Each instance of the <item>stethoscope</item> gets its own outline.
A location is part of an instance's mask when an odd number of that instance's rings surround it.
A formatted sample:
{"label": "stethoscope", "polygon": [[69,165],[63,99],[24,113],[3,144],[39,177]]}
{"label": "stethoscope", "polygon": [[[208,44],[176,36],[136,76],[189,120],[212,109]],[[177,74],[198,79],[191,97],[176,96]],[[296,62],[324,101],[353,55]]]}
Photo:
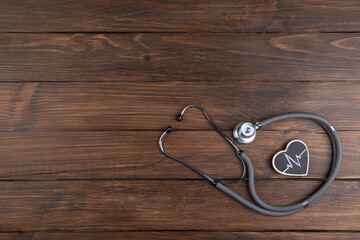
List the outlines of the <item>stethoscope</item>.
{"label": "stethoscope", "polygon": [[330,122],[324,118],[313,114],[300,112],[288,113],[272,117],[256,123],[256,124],[241,122],[234,127],[233,134],[235,139],[241,143],[251,143],[255,138],[256,132],[273,123],[287,119],[294,118],[309,119],[318,123],[328,134],[330,138],[333,151],[333,157],[332,166],[328,178],[320,188],[312,195],[305,200],[292,205],[284,206],[276,206],[270,205],[262,201],[258,196],[255,189],[254,176],[254,172],[251,160],[246,154],[245,152],[240,149],[218,128],[204,108],[198,105],[187,105],[176,118],[179,121],[181,121],[185,112],[189,108],[194,107],[200,109],[211,124],[220,134],[235,150],[237,155],[246,167],[248,174],[248,185],[251,197],[257,203],[255,204],[245,199],[217,180],[215,180],[203,173],[195,167],[184,161],[165,152],[163,145],[163,138],[174,129],[170,125],[159,139],[159,146],[163,154],[168,157],[183,164],[191,169],[208,181],[218,189],[227,194],[247,207],[259,213],[270,216],[287,216],[298,212],[317,202],[325,193],[335,179],[340,167],[342,159],[342,145],[338,133]]}

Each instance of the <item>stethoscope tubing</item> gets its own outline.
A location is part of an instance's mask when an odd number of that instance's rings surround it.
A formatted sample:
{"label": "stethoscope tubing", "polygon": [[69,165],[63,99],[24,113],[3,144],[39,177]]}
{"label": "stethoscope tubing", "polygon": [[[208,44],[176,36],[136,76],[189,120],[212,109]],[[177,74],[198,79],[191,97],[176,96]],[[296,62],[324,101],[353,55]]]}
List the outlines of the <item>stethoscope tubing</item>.
{"label": "stethoscope tubing", "polygon": [[252,210],[265,215],[278,217],[290,215],[298,212],[317,202],[325,193],[335,179],[340,167],[342,160],[342,146],[340,138],[337,132],[331,123],[324,118],[314,114],[301,112],[288,113],[269,118],[257,123],[258,130],[271,124],[283,120],[296,118],[309,119],[318,123],[327,133],[329,135],[333,151],[333,157],[332,166],[328,177],[324,184],[313,194],[305,200],[292,205],[284,206],[274,206],[266,203],[260,199],[256,192],[253,166],[251,160],[247,154],[241,150],[218,128],[204,109],[197,105],[188,105],[179,115],[177,119],[181,120],[186,109],[190,107],[196,107],[202,110],[207,118],[215,129],[225,138],[236,151],[238,156],[245,164],[248,174],[248,185],[251,197],[255,202],[255,204],[247,200],[236,193],[220,182],[211,178],[196,168],[186,162],[167,153],[165,151],[162,145],[163,139],[167,133],[171,132],[173,129],[170,127],[163,133],[159,140],[159,145],[161,150],[164,155],[185,165],[213,184],[216,188],[230,196]]}

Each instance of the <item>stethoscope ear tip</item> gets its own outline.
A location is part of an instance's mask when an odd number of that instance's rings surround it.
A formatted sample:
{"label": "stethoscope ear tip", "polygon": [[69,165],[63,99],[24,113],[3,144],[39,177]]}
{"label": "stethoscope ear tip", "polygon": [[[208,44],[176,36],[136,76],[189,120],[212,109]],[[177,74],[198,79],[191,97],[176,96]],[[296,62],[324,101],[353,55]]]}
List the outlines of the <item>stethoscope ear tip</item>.
{"label": "stethoscope ear tip", "polygon": [[169,133],[174,130],[173,129],[171,126],[168,126],[165,132],[168,133]]}
{"label": "stethoscope ear tip", "polygon": [[176,120],[181,121],[183,116],[184,115],[180,114],[176,117]]}

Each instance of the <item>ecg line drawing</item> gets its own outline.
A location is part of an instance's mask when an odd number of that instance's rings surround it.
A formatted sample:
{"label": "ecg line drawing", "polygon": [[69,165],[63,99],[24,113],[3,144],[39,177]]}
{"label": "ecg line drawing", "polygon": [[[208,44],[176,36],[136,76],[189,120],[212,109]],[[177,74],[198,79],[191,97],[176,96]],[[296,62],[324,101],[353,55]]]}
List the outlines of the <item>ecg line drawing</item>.
{"label": "ecg line drawing", "polygon": [[287,167],[283,172],[283,173],[287,173],[286,172],[289,168],[293,168],[293,166],[291,162],[295,163],[297,166],[301,167],[301,163],[300,162],[301,156],[308,150],[305,148],[300,155],[296,155],[296,160],[295,160],[289,156],[285,153],[284,154],[288,162]]}

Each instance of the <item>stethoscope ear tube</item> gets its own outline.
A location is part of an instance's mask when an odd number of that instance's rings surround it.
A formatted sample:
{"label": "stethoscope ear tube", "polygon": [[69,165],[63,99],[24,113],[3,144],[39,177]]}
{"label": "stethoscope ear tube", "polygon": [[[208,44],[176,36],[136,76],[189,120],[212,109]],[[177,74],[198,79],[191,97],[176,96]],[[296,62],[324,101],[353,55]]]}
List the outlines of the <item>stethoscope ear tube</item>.
{"label": "stethoscope ear tube", "polygon": [[186,162],[182,160],[170,155],[164,151],[162,144],[163,139],[166,134],[173,130],[170,126],[160,138],[159,143],[160,148],[163,154],[187,166],[213,184],[216,188],[225,193],[249,208],[259,213],[270,216],[285,216],[293,214],[302,210],[318,201],[325,193],[335,179],[340,167],[342,159],[342,145],[338,133],[329,121],[319,116],[312,114],[299,112],[282,114],[262,121],[256,124],[256,130],[259,130],[264,127],[273,123],[287,119],[296,118],[310,119],[316,122],[325,129],[330,138],[333,151],[333,160],[331,170],[327,179],[325,182],[315,193],[305,200],[295,204],[287,206],[273,206],[266,203],[261,200],[256,193],[253,167],[250,158],[241,150],[217,127],[208,114],[203,108],[197,105],[187,105],[177,118],[180,122],[185,111],[190,107],[195,107],[201,109],[214,128],[220,133],[235,150],[239,158],[245,163],[248,174],[248,185],[251,196],[256,203],[255,204],[245,199],[218,181],[214,180]]}

